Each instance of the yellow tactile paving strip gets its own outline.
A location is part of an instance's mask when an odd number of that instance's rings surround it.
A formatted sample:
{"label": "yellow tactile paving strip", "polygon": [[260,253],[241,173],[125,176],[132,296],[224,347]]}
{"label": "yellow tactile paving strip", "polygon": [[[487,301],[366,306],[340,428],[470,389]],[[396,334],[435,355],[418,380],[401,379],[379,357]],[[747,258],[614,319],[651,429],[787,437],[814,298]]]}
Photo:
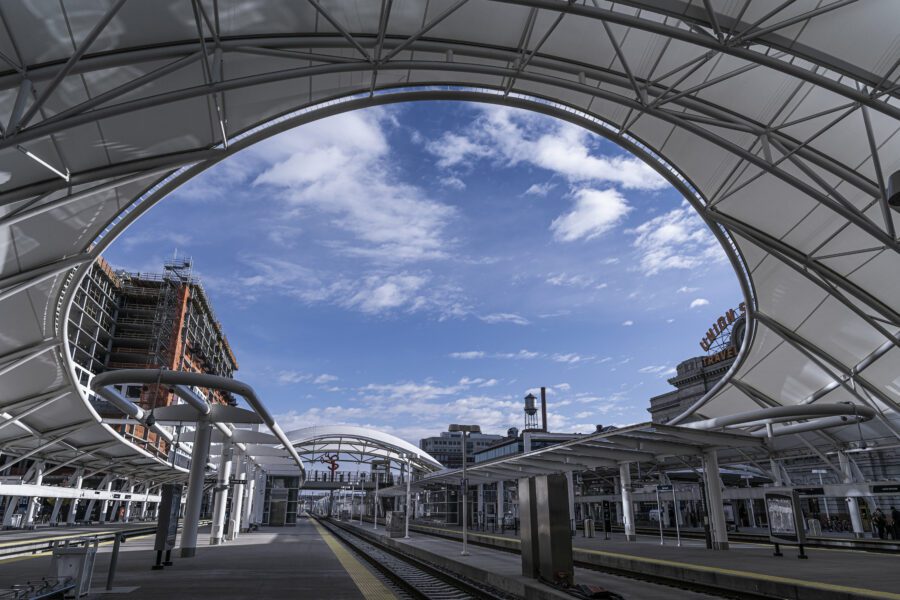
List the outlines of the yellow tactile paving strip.
{"label": "yellow tactile paving strip", "polygon": [[[643,557],[627,554],[581,548],[573,548],[577,552],[606,556],[613,558],[677,567],[682,569],[723,574],[792,585],[796,585],[824,590],[853,594],[861,594],[875,598],[882,598],[886,600],[900,600],[900,594],[869,589],[818,582],[764,574],[756,572],[743,571],[658,559]],[[460,533],[455,530],[422,526],[417,528],[450,533]],[[478,533],[477,537],[500,540],[508,540],[511,539]]]}
{"label": "yellow tactile paving strip", "polygon": [[320,535],[350,576],[356,586],[367,600],[396,600],[396,596],[389,590],[327,530],[314,520],[311,520]]}

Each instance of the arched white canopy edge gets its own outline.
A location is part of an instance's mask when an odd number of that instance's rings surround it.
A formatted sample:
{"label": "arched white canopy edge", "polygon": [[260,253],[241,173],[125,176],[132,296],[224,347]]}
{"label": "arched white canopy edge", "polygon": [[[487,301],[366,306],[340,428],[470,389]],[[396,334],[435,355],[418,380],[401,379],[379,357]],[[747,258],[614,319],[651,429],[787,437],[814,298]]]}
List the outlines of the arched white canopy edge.
{"label": "arched white canopy edge", "polygon": [[[138,470],[146,459],[97,421],[77,389],[63,353],[65,316],[74,284],[101,250],[145,209],[183,181],[248,143],[280,130],[256,131],[259,126],[299,108],[312,112],[283,126],[374,103],[404,87],[412,100],[457,85],[511,106],[526,96],[560,116],[580,114],[608,125],[617,139],[641,141],[645,157],[661,156],[698,195],[701,215],[730,237],[751,287],[751,339],[728,378],[689,411],[707,419],[766,406],[849,401],[876,408],[876,419],[862,427],[867,437],[896,442],[900,391],[898,342],[900,282],[896,216],[885,203],[884,176],[900,168],[897,4],[875,1],[705,4],[651,0],[576,4],[550,0],[482,0],[383,4],[353,0],[313,3],[247,1],[220,14],[203,1],[198,15],[189,0],[148,3],[118,0],[70,15],[64,3],[36,14],[27,3],[3,6],[1,34],[0,171],[9,174],[0,198],[0,406],[31,431],[0,431],[1,448],[57,461],[78,450]],[[851,427],[804,440],[840,446],[857,436]],[[66,183],[17,147],[72,173]]]}
{"label": "arched white canopy edge", "polygon": [[325,454],[340,453],[360,457],[386,458],[401,463],[409,459],[413,469],[428,472],[443,469],[442,465],[425,451],[396,436],[370,428],[347,425],[320,425],[287,432],[287,437],[300,455],[315,460]]}

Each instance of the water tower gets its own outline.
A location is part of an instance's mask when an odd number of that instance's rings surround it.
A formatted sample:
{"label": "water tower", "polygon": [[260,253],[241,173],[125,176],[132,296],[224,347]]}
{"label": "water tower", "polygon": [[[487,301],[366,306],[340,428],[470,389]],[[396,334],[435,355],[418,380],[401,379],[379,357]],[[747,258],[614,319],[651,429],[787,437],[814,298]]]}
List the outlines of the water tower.
{"label": "water tower", "polygon": [[524,431],[547,431],[546,424],[547,424],[546,409],[546,388],[541,386],[541,423],[539,427],[538,422],[536,402],[537,398],[530,393],[524,398],[525,402],[524,413],[525,411],[525,422]]}
{"label": "water tower", "polygon": [[536,401],[536,397],[531,393],[524,397],[525,403],[524,411],[525,413],[525,421],[524,430],[535,430],[539,429],[538,424]]}

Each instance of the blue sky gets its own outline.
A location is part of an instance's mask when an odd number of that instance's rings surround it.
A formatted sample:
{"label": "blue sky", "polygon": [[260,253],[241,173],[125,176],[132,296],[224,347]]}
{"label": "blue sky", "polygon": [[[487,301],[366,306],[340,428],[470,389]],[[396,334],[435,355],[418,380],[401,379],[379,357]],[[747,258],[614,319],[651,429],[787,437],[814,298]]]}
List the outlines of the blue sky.
{"label": "blue sky", "polygon": [[115,241],[104,255],[115,267],[157,272],[174,251],[191,257],[240,362],[239,378],[253,385],[287,430],[319,423],[353,423],[387,430],[415,442],[456,422],[479,423],[487,433],[522,425],[522,396],[542,385],[549,387],[550,426],[556,431],[591,431],[595,424],[627,424],[648,420],[649,397],[671,389],[666,380],[680,360],[703,353],[697,343],[716,316],[741,300],[736,277],[711,233],[684,200],[650,168],[609,141],[561,121],[518,110],[456,102],[422,102],[358,111],[325,119],[276,136],[221,163],[162,200]]}

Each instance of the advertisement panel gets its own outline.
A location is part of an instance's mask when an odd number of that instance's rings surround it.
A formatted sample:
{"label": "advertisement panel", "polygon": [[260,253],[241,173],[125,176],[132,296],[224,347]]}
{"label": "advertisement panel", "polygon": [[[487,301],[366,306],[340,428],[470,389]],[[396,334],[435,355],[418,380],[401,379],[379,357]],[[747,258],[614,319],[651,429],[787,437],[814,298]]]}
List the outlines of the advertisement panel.
{"label": "advertisement panel", "polygon": [[768,518],[769,534],[770,541],[775,544],[776,550],[775,555],[780,557],[779,545],[783,544],[790,545],[796,545],[800,547],[800,558],[806,558],[802,549],[806,542],[805,530],[803,526],[802,515],[798,491],[791,489],[769,491],[765,492],[765,504]]}

